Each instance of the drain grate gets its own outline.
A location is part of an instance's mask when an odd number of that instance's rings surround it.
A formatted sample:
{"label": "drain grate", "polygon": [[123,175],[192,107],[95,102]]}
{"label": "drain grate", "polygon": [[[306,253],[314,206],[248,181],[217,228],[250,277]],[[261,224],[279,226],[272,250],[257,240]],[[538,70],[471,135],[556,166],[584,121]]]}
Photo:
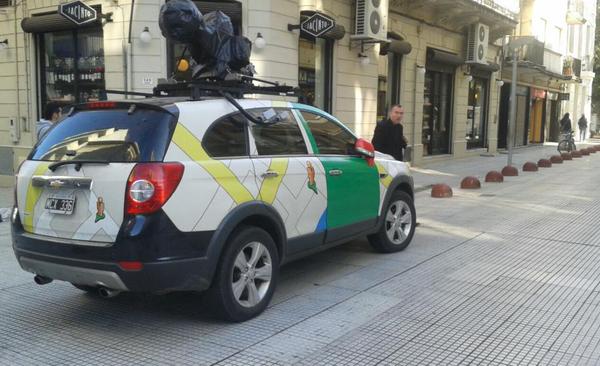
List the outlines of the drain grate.
{"label": "drain grate", "polygon": [[497,195],[493,194],[480,194],[480,197],[494,197]]}

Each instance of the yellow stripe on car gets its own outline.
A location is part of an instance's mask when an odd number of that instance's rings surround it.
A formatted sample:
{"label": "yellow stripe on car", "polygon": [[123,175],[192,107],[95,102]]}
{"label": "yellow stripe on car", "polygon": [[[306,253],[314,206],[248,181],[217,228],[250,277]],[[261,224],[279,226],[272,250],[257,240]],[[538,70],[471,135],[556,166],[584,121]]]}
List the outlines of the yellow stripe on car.
{"label": "yellow stripe on car", "polygon": [[[392,177],[388,173],[383,165],[379,163],[376,163],[377,168],[380,175],[380,181],[384,186],[384,187],[388,188],[392,181]],[[382,174],[386,174],[385,175],[382,179],[381,176]]]}
{"label": "yellow stripe on car", "polygon": [[237,204],[251,201],[255,198],[239,180],[235,174],[222,161],[211,159],[203,148],[201,142],[186,128],[179,122],[175,129],[173,136],[172,141],[193,160],[206,170],[231,197]]}
{"label": "yellow stripe on car", "polygon": [[273,158],[268,169],[269,172],[277,173],[277,175],[272,177],[265,177],[263,180],[260,191],[260,197],[262,201],[272,204],[276,196],[284,176],[286,173],[288,165],[288,158]]}
{"label": "yellow stripe on car", "polygon": [[27,189],[26,196],[25,209],[23,213],[24,220],[23,224],[25,231],[29,232],[33,232],[33,224],[35,207],[43,191],[43,187],[34,187],[32,184],[32,176],[40,175],[46,172],[50,163],[39,163],[34,172],[30,178]]}

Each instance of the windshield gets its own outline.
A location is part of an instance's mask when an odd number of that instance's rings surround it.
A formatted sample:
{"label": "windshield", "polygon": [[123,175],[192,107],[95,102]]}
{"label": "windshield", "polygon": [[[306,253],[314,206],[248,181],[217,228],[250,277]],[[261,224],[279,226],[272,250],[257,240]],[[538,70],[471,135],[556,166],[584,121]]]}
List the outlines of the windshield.
{"label": "windshield", "polygon": [[162,161],[170,140],[171,133],[175,123],[175,118],[167,112],[138,108],[134,113],[130,114],[124,109],[80,111],[71,116],[66,118],[55,125],[39,143],[30,154],[29,160],[57,161],[76,160],[94,160],[114,162],[149,162]]}

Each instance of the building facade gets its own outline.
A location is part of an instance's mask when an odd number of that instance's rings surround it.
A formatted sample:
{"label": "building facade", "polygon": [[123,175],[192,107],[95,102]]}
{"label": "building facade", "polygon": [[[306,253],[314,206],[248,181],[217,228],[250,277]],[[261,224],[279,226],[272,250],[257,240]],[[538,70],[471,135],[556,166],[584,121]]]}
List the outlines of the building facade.
{"label": "building facade", "polygon": [[[506,137],[501,133],[508,117],[501,105],[510,78],[504,64],[503,40],[505,36],[530,32],[533,26],[518,25],[529,2],[514,0],[310,0],[195,1],[202,13],[220,8],[231,17],[235,32],[255,42],[251,60],[256,67],[257,77],[299,87],[302,91],[301,101],[330,111],[362,137],[371,138],[377,120],[384,118],[389,105],[400,103],[405,107],[404,131],[411,147],[407,159],[416,164],[494,152],[505,145]],[[0,0],[0,41],[7,39],[7,46],[0,54],[0,183],[11,184],[13,171],[35,143],[35,125],[47,101],[58,101],[66,105],[88,101],[123,98],[109,90],[150,92],[159,79],[189,77],[188,73],[178,70],[180,58],[189,58],[180,45],[170,44],[161,35],[157,20],[163,0],[90,0],[84,2],[98,11],[99,19],[79,27],[57,14],[59,2],[55,0],[22,0],[13,5],[10,0]],[[567,93],[566,88],[579,88],[583,85],[569,80],[538,82],[539,76],[519,80],[526,108],[531,109],[531,96],[537,96],[546,103]],[[335,21],[335,27],[316,39],[297,27],[316,13],[324,14]],[[359,18],[375,10],[381,18],[376,33],[360,28],[368,23],[357,23],[357,4]],[[553,72],[562,77],[565,53],[554,59]],[[562,109],[579,113],[577,102],[573,99],[559,103]],[[528,113],[523,119],[523,134],[529,136]],[[549,122],[544,136],[531,135],[543,142],[549,134]],[[567,33],[561,29],[561,38],[566,45]],[[589,54],[583,52],[572,55],[583,58]],[[582,100],[590,95],[580,91]]]}
{"label": "building facade", "polygon": [[[559,121],[565,113],[570,113],[573,129],[578,132],[577,120],[583,113],[590,121],[591,111],[591,87],[594,76],[593,67],[596,4],[596,0],[563,0],[550,3],[540,0],[521,0],[519,25],[516,31],[516,38],[528,38],[527,44],[517,49],[518,61],[517,112],[513,135],[513,146],[522,146],[550,141],[557,142],[560,134]],[[507,121],[510,108],[510,90],[512,55],[507,52],[502,78],[505,82],[500,95],[500,110],[499,147],[506,147],[509,134]]]}

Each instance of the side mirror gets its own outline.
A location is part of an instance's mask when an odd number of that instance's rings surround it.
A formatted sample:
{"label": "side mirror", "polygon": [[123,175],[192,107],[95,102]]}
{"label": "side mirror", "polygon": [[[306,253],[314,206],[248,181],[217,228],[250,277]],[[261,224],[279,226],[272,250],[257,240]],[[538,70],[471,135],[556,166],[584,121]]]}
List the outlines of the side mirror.
{"label": "side mirror", "polygon": [[364,158],[367,162],[369,166],[375,166],[375,150],[373,145],[368,141],[360,137],[355,144],[355,151]]}

